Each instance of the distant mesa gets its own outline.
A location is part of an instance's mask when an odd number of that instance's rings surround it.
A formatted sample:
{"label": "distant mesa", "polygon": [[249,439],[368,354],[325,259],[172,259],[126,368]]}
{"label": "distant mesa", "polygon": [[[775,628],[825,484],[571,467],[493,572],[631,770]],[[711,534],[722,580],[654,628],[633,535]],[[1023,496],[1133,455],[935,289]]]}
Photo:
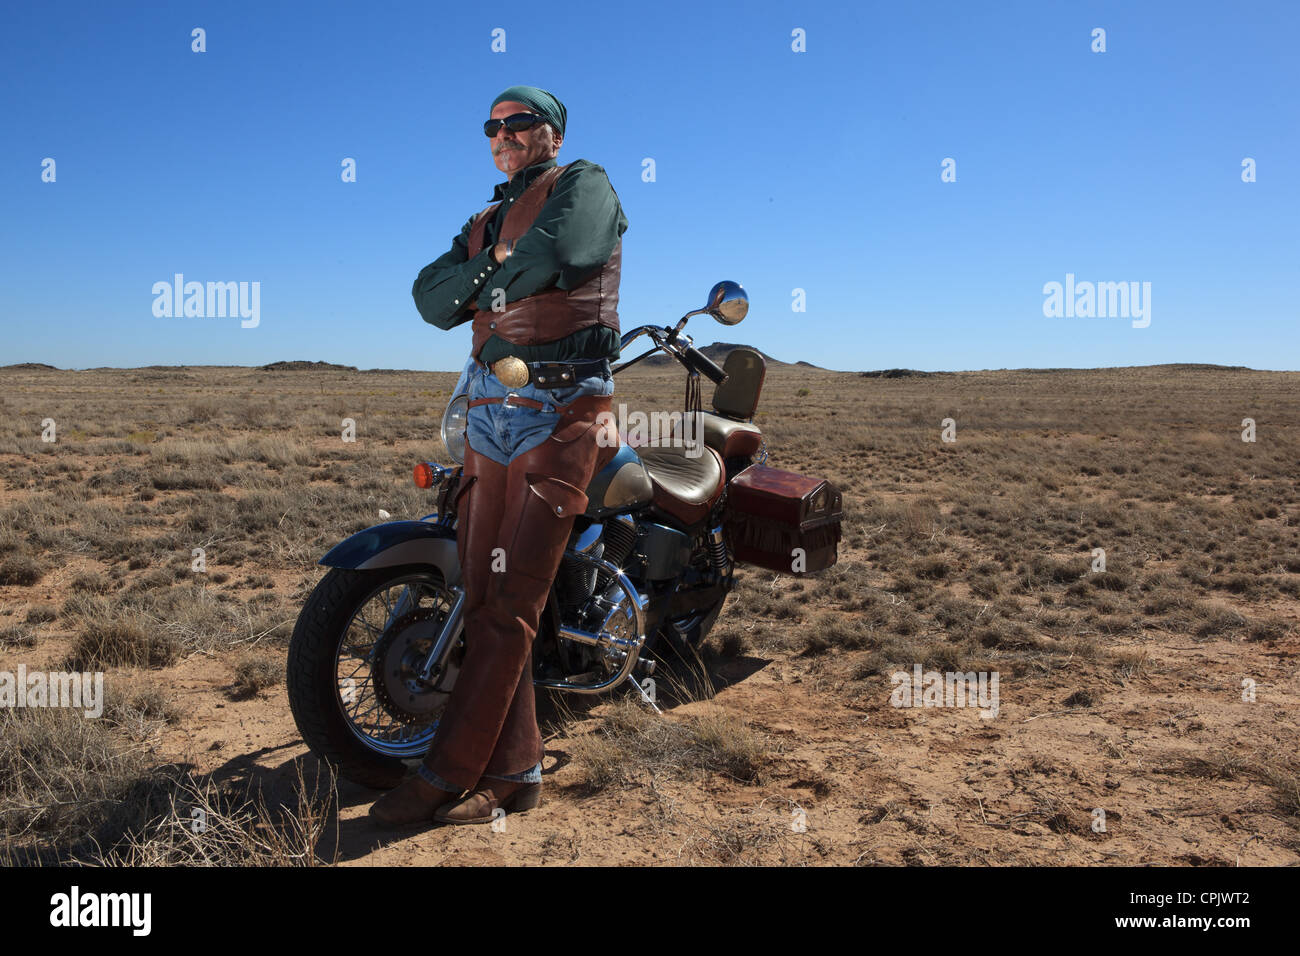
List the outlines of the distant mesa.
{"label": "distant mesa", "polygon": [[[1125,372],[1136,373],[1159,372],[1237,372],[1260,371],[1251,367],[1235,365],[1231,366],[1208,363],[1164,363],[1159,364],[1132,366],[1070,367],[1037,367],[966,370],[967,371],[986,371],[1013,372],[1021,374],[1044,375],[1076,374],[1086,372]],[[862,376],[879,376],[883,373],[872,373],[862,372]],[[945,372],[940,374],[955,374]]]}
{"label": "distant mesa", "polygon": [[273,371],[320,371],[329,370],[358,372],[358,367],[318,361],[299,361],[281,361],[260,366],[258,370]]}
{"label": "distant mesa", "polygon": [[7,370],[61,370],[56,367],[48,364],[27,362],[23,363],[0,366],[0,369]]}
{"label": "distant mesa", "polygon": [[1236,365],[1229,366],[1216,364],[1198,363],[1173,363],[1160,366],[1151,366],[1155,368],[1163,368],[1182,371],[1253,371],[1252,367]]}
{"label": "distant mesa", "polygon": [[860,377],[873,378],[883,378],[887,379],[915,377],[921,378],[932,377],[948,373],[932,372],[901,368],[860,372]]}

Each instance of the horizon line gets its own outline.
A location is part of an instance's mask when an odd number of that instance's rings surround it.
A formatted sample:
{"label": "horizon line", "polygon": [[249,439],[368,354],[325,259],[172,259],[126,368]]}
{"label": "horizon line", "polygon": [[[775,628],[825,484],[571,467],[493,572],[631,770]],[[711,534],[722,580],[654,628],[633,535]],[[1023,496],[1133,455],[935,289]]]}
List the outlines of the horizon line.
{"label": "horizon line", "polygon": [[[265,371],[344,371],[362,373],[390,373],[407,372],[429,374],[458,374],[464,368],[444,369],[428,369],[380,367],[362,368],[330,362],[298,359],[278,361],[261,365],[222,365],[182,363],[168,365],[59,367],[43,362],[26,361],[0,365],[0,372],[18,370],[41,370],[78,372],[87,371],[131,371],[187,369],[241,369]],[[1278,369],[1204,362],[1174,362],[1108,366],[1032,366],[966,369],[918,369],[903,367],[872,369],[835,369],[804,362],[788,362],[772,358],[777,365],[845,374],[880,375],[889,372],[920,374],[958,374],[1003,371],[1048,372],[1063,371],[1106,371],[1179,367],[1211,370],[1265,372],[1295,372],[1299,369]],[[267,366],[298,363],[321,367],[314,369],[275,369]]]}

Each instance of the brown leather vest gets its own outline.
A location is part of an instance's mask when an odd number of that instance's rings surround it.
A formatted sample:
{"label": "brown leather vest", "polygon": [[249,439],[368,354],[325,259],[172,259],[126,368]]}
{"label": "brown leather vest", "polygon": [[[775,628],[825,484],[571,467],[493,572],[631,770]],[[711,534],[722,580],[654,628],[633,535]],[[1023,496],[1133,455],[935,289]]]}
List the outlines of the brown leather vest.
{"label": "brown leather vest", "polygon": [[[476,358],[488,338],[495,335],[515,345],[533,346],[561,339],[581,329],[600,324],[619,332],[617,309],[621,256],[621,236],[610,257],[598,271],[576,288],[569,290],[552,287],[504,305],[504,312],[476,310],[473,319],[472,353]],[[520,238],[531,227],[551,193],[559,176],[570,164],[550,168],[536,177],[507,211],[497,242]],[[468,240],[468,254],[471,259],[484,248],[486,225],[499,209],[499,202],[483,210],[472,224]]]}

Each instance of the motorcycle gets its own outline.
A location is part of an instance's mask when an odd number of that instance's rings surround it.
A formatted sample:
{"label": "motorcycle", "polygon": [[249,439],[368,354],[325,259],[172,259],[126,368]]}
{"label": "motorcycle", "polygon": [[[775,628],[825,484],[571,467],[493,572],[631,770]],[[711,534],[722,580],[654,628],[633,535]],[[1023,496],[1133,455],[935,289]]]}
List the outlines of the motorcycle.
{"label": "motorcycle", "polygon": [[[575,523],[538,626],[533,650],[534,684],[556,692],[607,694],[628,681],[654,707],[644,685],[662,658],[697,652],[734,588],[737,561],[799,576],[833,566],[840,533],[840,493],[828,482],[769,467],[762,431],[752,422],[766,370],[762,355],[751,348],[736,347],[720,367],[694,347],[684,328],[691,317],[706,313],[725,325],[736,325],[748,314],[748,298],[740,284],[725,280],[713,286],[704,307],[687,313],[674,327],[641,326],[620,337],[623,351],[643,335],[654,344],[647,352],[612,369],[615,375],[660,351],[680,363],[688,374],[684,412],[669,418],[673,431],[667,442],[625,443],[616,430],[586,490],[589,505]],[[308,747],[347,779],[374,788],[391,788],[425,755],[455,682],[464,650],[464,590],[457,553],[455,500],[464,454],[468,398],[463,377],[442,418],[441,434],[455,467],[421,461],[415,468],[415,484],[437,494],[437,510],[417,521],[393,521],[358,532],[328,551],[318,562],[329,569],[307,600],[296,622],[288,653],[287,688],[294,719]],[[711,412],[701,409],[699,376],[715,383]]]}

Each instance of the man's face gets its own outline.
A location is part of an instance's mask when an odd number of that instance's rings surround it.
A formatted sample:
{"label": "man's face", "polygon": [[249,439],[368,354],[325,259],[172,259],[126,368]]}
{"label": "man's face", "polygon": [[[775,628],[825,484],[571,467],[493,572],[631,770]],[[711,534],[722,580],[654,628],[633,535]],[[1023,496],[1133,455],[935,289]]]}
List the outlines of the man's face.
{"label": "man's face", "polygon": [[[555,132],[549,123],[542,122],[525,131],[515,133],[503,126],[490,142],[494,160],[498,169],[512,179],[517,172],[527,167],[556,157],[563,137]],[[504,119],[514,114],[535,112],[530,108],[516,101],[503,101],[492,108],[490,119]]]}

